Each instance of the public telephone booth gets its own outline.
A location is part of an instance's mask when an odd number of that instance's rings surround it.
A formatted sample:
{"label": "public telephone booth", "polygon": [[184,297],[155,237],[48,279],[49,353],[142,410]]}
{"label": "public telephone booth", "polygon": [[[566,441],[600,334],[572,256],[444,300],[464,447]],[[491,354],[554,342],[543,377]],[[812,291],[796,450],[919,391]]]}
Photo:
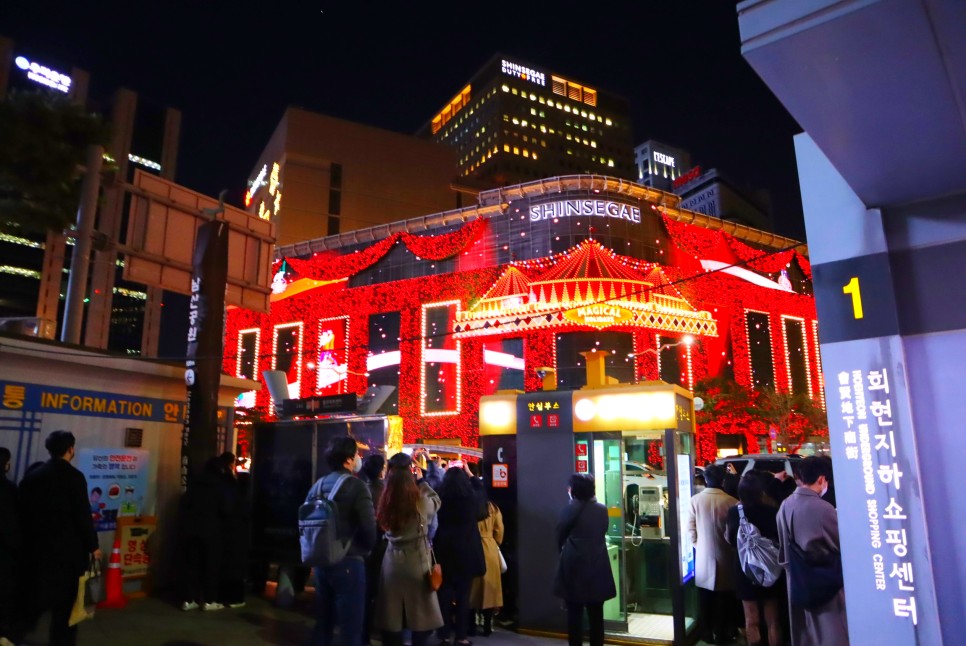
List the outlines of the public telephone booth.
{"label": "public telephone booth", "polygon": [[576,471],[594,474],[597,500],[608,508],[610,522],[606,539],[618,595],[604,605],[605,630],[612,641],[663,644],[692,644],[698,614],[694,577],[694,554],[687,527],[693,484],[695,448],[694,410],[691,392],[659,381],[642,384],[597,385],[574,391],[543,391],[482,397],[480,409],[480,436],[486,465],[485,480],[493,495],[516,498],[516,546],[508,573],[516,575],[519,630],[539,634],[565,634],[567,621],[559,599],[552,596],[552,584],[558,557],[555,534],[557,520],[567,501],[567,478]]}

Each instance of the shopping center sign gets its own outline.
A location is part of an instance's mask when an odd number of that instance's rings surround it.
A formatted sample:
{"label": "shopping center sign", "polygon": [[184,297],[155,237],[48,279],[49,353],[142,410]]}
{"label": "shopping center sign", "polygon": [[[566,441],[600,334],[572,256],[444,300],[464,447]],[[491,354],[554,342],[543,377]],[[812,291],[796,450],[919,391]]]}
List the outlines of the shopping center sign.
{"label": "shopping center sign", "polygon": [[532,222],[565,217],[588,216],[608,217],[627,220],[636,223],[641,223],[641,211],[639,207],[629,205],[609,200],[591,199],[565,200],[533,205],[529,207],[529,218]]}

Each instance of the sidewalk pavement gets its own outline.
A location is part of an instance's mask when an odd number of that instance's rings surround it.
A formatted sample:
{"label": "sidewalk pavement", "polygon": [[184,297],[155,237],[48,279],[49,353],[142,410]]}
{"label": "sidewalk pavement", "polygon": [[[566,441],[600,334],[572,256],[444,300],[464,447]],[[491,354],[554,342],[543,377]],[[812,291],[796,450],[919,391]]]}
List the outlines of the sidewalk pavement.
{"label": "sidewalk pavement", "polygon": [[[198,610],[184,612],[172,603],[156,598],[132,599],[124,609],[99,609],[93,619],[83,622],[79,627],[78,646],[216,646],[307,645],[314,625],[309,601],[299,601],[292,609],[277,608],[269,600],[249,594],[245,608],[205,612]],[[496,628],[491,636],[472,638],[477,646],[561,646],[567,641],[526,636]],[[48,613],[33,633],[22,643],[26,646],[39,646],[47,643]]]}
{"label": "sidewalk pavement", "polygon": [[[78,646],[260,646],[265,645],[288,646],[303,646],[308,644],[315,621],[311,609],[311,594],[300,597],[292,608],[278,608],[268,599],[250,593],[246,598],[247,605],[239,609],[226,608],[209,612],[198,610],[184,612],[172,602],[153,597],[131,600],[124,609],[98,609],[94,618],[80,624]],[[495,627],[491,637],[473,637],[475,646],[563,646],[567,640],[522,635]],[[39,646],[47,644],[49,613],[44,615],[37,629],[22,642],[22,646]],[[706,646],[704,641],[695,646]]]}

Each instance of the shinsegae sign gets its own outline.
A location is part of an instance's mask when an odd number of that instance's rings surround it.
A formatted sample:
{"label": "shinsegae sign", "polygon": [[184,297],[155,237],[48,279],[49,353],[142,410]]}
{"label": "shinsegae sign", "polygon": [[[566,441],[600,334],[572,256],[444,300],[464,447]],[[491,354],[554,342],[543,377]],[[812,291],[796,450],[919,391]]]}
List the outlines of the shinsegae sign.
{"label": "shinsegae sign", "polygon": [[586,216],[608,217],[626,220],[637,223],[641,223],[641,211],[639,207],[629,205],[609,200],[591,199],[565,200],[539,204],[530,206],[529,211],[529,221],[536,221],[563,217]]}
{"label": "shinsegae sign", "polygon": [[546,84],[545,74],[523,65],[511,62],[501,58],[501,69],[502,73],[520,78],[531,82],[544,87]]}

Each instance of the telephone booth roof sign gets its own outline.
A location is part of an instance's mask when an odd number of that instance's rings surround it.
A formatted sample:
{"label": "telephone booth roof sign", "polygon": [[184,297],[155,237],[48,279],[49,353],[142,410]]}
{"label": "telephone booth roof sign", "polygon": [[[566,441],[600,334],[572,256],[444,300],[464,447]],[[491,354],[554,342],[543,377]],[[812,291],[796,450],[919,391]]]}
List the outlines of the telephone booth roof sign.
{"label": "telephone booth roof sign", "polygon": [[669,283],[658,265],[620,256],[604,247],[596,240],[588,239],[556,257],[548,270],[531,281],[519,268],[512,265],[507,268],[474,306],[457,314],[453,332],[458,339],[577,324],[600,329],[617,326],[639,327],[691,335],[717,336],[717,324],[710,312],[697,310]]}

